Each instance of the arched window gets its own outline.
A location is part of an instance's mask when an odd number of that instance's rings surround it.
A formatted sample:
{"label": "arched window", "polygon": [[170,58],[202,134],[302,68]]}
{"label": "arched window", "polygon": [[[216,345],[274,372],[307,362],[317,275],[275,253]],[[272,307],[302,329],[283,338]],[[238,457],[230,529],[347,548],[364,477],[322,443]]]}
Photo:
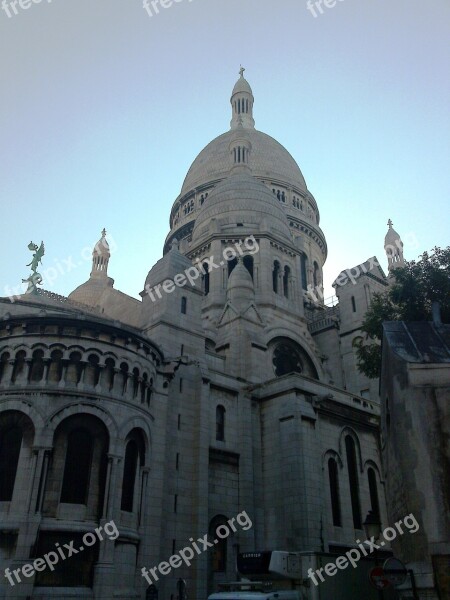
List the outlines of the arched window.
{"label": "arched window", "polygon": [[6,352],[1,355],[0,360],[0,382],[2,382],[10,356],[10,354]]}
{"label": "arched window", "polygon": [[216,406],[216,441],[225,441],[225,408],[221,405]]}
{"label": "arched window", "polygon": [[356,454],[355,443],[353,439],[350,435],[347,435],[345,439],[347,464],[350,488],[351,501],[353,517],[354,529],[361,529],[362,525],[359,492],[359,485]]}
{"label": "arched window", "polygon": [[243,259],[243,263],[246,268],[250,274],[253,280],[254,274],[254,264],[253,257],[248,255],[245,255]]}
{"label": "arched window", "polygon": [[96,386],[99,381],[100,371],[99,362],[99,358],[96,354],[91,354],[88,359],[88,362],[86,366],[86,371],[84,381],[87,385]]}
{"label": "arched window", "polygon": [[69,359],[69,365],[67,371],[67,378],[66,376],[67,381],[74,384],[78,384],[81,378],[83,367],[81,360],[81,354],[78,352],[71,352]]}
{"label": "arched window", "polygon": [[12,376],[12,382],[15,383],[19,376],[23,374],[25,369],[25,362],[26,352],[22,350],[22,351],[17,352],[14,363],[13,371]]}
{"label": "arched window", "polygon": [[127,364],[125,363],[121,363],[120,367],[121,385],[121,391],[123,395],[126,391],[127,387],[128,375],[128,371],[129,369]]}
{"label": "arched window", "polygon": [[308,289],[307,286],[307,259],[305,254],[301,254],[300,256],[301,266],[301,279],[302,289],[306,291]]}
{"label": "arched window", "polygon": [[295,372],[300,373],[304,370],[300,356],[300,353],[294,344],[287,342],[281,342],[275,347],[273,355],[273,363],[275,371],[275,375],[278,377]]}
{"label": "arched window", "polygon": [[135,367],[133,370],[133,398],[136,398],[138,394],[139,388],[139,372],[138,368]]}
{"label": "arched window", "polygon": [[356,306],[355,297],[353,296],[351,297],[352,311],[355,312],[356,312]]}
{"label": "arched window", "polygon": [[112,358],[108,358],[105,360],[104,377],[104,386],[108,391],[112,390],[114,384],[115,370],[115,363]]}
{"label": "arched window", "polygon": [[63,361],[62,363],[63,356],[63,352],[60,350],[53,350],[51,354],[51,358],[48,377],[49,382],[57,383],[61,381],[63,369]]}
{"label": "arched window", "polygon": [[290,272],[290,268],[286,265],[284,269],[283,282],[283,293],[286,298],[290,297],[289,296],[289,288]]}
{"label": "arched window", "polygon": [[21,428],[17,426],[10,427],[12,428],[0,430],[0,501],[11,501],[13,493],[22,441],[22,432]]}
{"label": "arched window", "polygon": [[78,428],[71,431],[68,436],[63,481],[60,499],[61,503],[86,504],[87,500],[92,460],[93,440],[91,433],[86,429],[82,428]]}
{"label": "arched window", "polygon": [[128,512],[133,512],[135,508],[134,503],[136,484],[136,479],[139,467],[143,466],[145,462],[145,445],[142,436],[138,430],[133,430],[126,445],[122,485],[121,510]]}
{"label": "arched window", "polygon": [[380,511],[378,494],[377,487],[376,474],[374,468],[368,468],[368,477],[371,506],[372,511],[376,516],[380,517]]}
{"label": "arched window", "polygon": [[41,381],[44,375],[45,366],[44,361],[44,354],[43,350],[35,350],[33,353],[32,358],[29,378],[30,382],[37,382]]}
{"label": "arched window", "polygon": [[273,269],[272,273],[273,285],[273,291],[278,294],[278,285],[280,269],[281,269],[280,264],[278,261],[274,261]]}
{"label": "arched window", "polygon": [[141,385],[141,403],[145,403],[146,395],[146,391],[148,384],[148,377],[147,373],[144,373],[142,378]]}
{"label": "arched window", "polygon": [[181,299],[181,314],[186,314],[187,312],[187,299],[184,295]]}
{"label": "arched window", "polygon": [[328,461],[328,469],[329,479],[330,493],[332,512],[333,526],[342,526],[341,516],[340,499],[339,490],[338,467],[336,460],[331,457]]}
{"label": "arched window", "polygon": [[207,263],[203,263],[202,267],[204,272],[203,277],[203,286],[204,294],[208,296],[210,289],[210,278],[209,267]]}

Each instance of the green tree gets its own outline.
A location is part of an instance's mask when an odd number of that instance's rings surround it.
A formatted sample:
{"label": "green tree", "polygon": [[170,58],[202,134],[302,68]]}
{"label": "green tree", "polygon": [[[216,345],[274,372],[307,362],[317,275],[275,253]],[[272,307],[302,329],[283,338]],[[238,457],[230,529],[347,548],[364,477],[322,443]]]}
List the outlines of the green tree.
{"label": "green tree", "polygon": [[366,339],[357,346],[358,370],[370,378],[376,378],[380,376],[381,366],[381,342],[383,330],[382,326],[383,322],[396,320],[409,322],[418,321],[432,321],[432,305],[436,300],[440,304],[442,322],[450,323],[450,247],[444,248],[435,247],[430,253],[424,252],[417,261],[406,262],[405,267],[398,268],[393,271],[394,283],[387,292],[375,294],[370,307],[365,316],[361,329]]}

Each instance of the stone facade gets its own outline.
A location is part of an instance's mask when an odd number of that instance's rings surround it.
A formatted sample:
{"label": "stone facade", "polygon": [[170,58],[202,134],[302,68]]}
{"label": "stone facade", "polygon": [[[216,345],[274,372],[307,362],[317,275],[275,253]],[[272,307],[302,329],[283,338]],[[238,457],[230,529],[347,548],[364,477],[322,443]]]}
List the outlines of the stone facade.
{"label": "stone facade", "polygon": [[[381,380],[382,419],[381,423],[383,460],[387,483],[388,511],[390,522],[394,522],[403,515],[414,513],[421,527],[414,535],[414,543],[406,537],[400,537],[392,543],[396,554],[414,573],[420,598],[441,599],[450,598],[450,451],[448,441],[450,433],[450,354],[449,350],[450,326],[438,322],[411,323],[393,322],[384,324],[382,373]],[[402,590],[402,597],[411,598],[411,583],[409,579]]]}
{"label": "stone facade", "polygon": [[[327,248],[317,204],[292,156],[274,139],[254,129],[252,90],[242,75],[233,91],[231,130],[212,141],[195,160],[174,203],[163,258],[148,272],[139,301],[116,290],[108,272],[110,255],[104,232],[94,250],[91,277],[66,299],[44,292],[25,295],[13,303],[0,299],[0,432],[13,431],[17,451],[2,449],[12,466],[1,475],[9,485],[0,503],[1,567],[13,570],[33,560],[59,538],[79,540],[81,535],[113,520],[120,533],[117,539],[100,541],[95,551],[78,559],[79,579],[66,567],[28,577],[19,585],[2,585],[0,598],[144,598],[147,585],[140,567],[152,568],[207,532],[213,539],[217,526],[246,510],[253,527],[234,531],[223,543],[157,580],[160,599],[174,600],[179,576],[186,580],[189,597],[203,599],[221,582],[236,579],[235,560],[236,552],[270,549],[324,553],[353,547],[357,538],[364,539],[363,520],[370,509],[379,511],[382,524],[387,524],[379,432],[379,402],[377,385],[357,373],[354,342],[372,294],[386,288],[388,282],[380,267],[370,260],[357,278],[338,284],[339,305],[326,307],[320,293]],[[369,476],[376,480],[376,494],[369,486]]]}

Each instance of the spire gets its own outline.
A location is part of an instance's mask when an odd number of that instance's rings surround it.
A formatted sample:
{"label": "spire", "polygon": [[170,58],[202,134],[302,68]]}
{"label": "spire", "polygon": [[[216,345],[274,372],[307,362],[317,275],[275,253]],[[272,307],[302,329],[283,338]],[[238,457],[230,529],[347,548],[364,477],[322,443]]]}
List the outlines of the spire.
{"label": "spire", "polygon": [[107,278],[107,270],[110,256],[110,252],[109,245],[106,239],[106,229],[104,228],[101,233],[101,237],[95,246],[92,253],[92,266],[91,277],[100,278]]}
{"label": "spire", "polygon": [[240,76],[233,89],[231,98],[232,112],[231,129],[237,128],[239,124],[239,117],[241,117],[243,127],[249,129],[254,129],[255,123],[253,117],[253,110],[254,98],[252,90],[244,75],[245,70],[242,65],[239,72]]}
{"label": "spire", "polygon": [[389,219],[387,224],[389,228],[385,238],[384,246],[388,261],[388,269],[390,273],[396,268],[405,266],[403,251],[403,244],[399,235],[393,228],[393,223],[391,219]]}

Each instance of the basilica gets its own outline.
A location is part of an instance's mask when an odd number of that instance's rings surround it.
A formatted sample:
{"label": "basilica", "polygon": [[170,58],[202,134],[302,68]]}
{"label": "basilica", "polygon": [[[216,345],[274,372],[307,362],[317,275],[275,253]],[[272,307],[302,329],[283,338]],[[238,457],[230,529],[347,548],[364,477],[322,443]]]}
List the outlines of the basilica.
{"label": "basilica", "polygon": [[[66,298],[36,285],[14,301],[0,298],[0,569],[24,573],[26,565],[66,542],[80,547],[86,533],[113,522],[119,534],[54,565],[0,584],[0,598],[40,600],[86,598],[98,600],[145,599],[148,584],[140,569],[156,566],[196,539],[214,535],[218,528],[245,510],[253,526],[232,531],[228,537],[155,582],[160,600],[176,600],[178,579],[185,579],[188,598],[203,600],[223,582],[236,580],[237,553],[279,550],[318,557],[343,552],[365,537],[363,523],[370,510],[387,526],[384,478],[382,474],[378,383],[358,373],[355,346],[361,341],[361,324],[373,294],[385,290],[390,282],[375,258],[335,276],[336,302],[325,304],[321,290],[328,243],[320,226],[320,209],[292,155],[275,139],[256,129],[253,115],[254,95],[242,69],[231,95],[231,127],[208,144],[194,160],[170,211],[170,227],[160,260],[142,275],[142,288],[134,298],[122,292],[109,274],[114,271],[105,230],[93,250],[91,275]],[[390,223],[384,247],[390,247],[389,270],[404,262],[399,237]],[[304,573],[299,575],[303,598],[312,598]]]}

